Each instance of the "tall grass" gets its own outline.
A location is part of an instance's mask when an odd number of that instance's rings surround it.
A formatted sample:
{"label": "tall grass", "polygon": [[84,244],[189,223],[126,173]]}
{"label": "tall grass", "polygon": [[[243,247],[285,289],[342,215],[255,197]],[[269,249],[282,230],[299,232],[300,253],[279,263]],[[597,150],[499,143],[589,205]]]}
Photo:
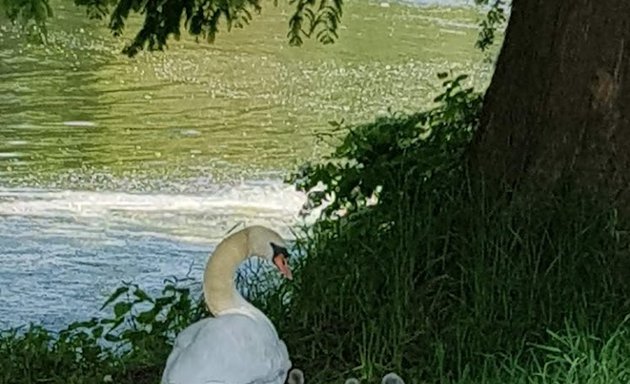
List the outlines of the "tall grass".
{"label": "tall grass", "polygon": [[[485,193],[483,181],[469,179],[466,167],[466,149],[478,122],[481,96],[463,86],[464,76],[446,80],[436,108],[413,115],[396,115],[352,128],[329,158],[301,169],[291,178],[305,192],[321,183],[326,187],[311,196],[310,207],[316,207],[331,198],[322,220],[309,229],[305,245],[308,256],[300,274],[300,283],[295,288],[290,321],[279,323],[296,363],[317,381],[355,374],[372,381],[389,369],[404,373],[407,377],[445,383],[464,377],[478,377],[497,356],[509,356],[528,367],[538,361],[532,343],[554,342],[547,331],[563,329],[569,323],[573,334],[606,338],[614,332],[630,309],[628,302],[628,266],[627,237],[615,210],[571,189],[570,183],[545,196],[533,189],[530,194],[502,195]],[[378,204],[367,205],[368,198],[378,197]],[[340,219],[336,213],[340,208],[346,213]]]}
{"label": "tall grass", "polygon": [[366,379],[374,379],[388,370],[403,372],[406,376],[445,383],[460,377],[474,377],[483,373],[489,362],[501,361],[500,356],[519,357],[518,364],[534,364],[542,357],[530,343],[555,343],[548,330],[563,330],[568,323],[570,337],[611,337],[628,312],[627,266],[614,212],[600,210],[581,201],[564,198],[520,202],[473,198],[463,182],[458,187],[434,185],[404,191],[394,205],[374,208],[359,217],[314,229],[307,243],[309,256],[300,272],[290,311],[292,317],[279,325],[288,342],[294,361],[317,381],[332,375],[337,378],[357,373]]}
{"label": "tall grass", "polygon": [[[630,374],[628,325],[625,320],[630,308],[628,246],[624,226],[614,210],[568,189],[549,194],[502,196],[485,193],[482,181],[469,179],[464,164],[466,147],[476,125],[481,96],[463,87],[461,77],[444,81],[445,90],[432,110],[412,115],[394,115],[351,128],[330,158],[304,167],[291,178],[303,191],[322,183],[325,190],[311,195],[310,207],[330,199],[319,222],[299,232],[296,248],[307,256],[296,261],[294,282],[281,282],[265,273],[259,278],[238,279],[244,293],[272,319],[288,346],[293,363],[305,372],[308,383],[339,383],[351,376],[375,383],[387,371],[396,371],[410,383],[470,384],[477,383],[553,384],[568,383],[611,384],[628,382]],[[106,304],[112,311],[111,317],[74,324],[58,334],[36,327],[0,334],[0,383],[158,383],[173,337],[186,326],[207,314],[192,286],[173,281],[155,298],[130,283],[116,290]],[[371,197],[377,197],[377,204],[367,204]]]}

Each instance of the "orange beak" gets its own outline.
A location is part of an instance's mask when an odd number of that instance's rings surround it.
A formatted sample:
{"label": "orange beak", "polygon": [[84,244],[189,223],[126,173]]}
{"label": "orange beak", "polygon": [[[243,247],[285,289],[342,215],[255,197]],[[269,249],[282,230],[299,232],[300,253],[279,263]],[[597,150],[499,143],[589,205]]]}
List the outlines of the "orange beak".
{"label": "orange beak", "polygon": [[288,265],[286,258],[282,254],[278,254],[273,257],[273,262],[284,277],[290,280],[292,280],[292,273]]}

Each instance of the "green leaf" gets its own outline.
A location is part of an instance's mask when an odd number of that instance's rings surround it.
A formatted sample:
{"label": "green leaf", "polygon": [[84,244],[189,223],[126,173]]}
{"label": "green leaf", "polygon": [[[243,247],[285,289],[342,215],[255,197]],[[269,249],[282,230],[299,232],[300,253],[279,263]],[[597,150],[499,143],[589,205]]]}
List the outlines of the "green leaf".
{"label": "green leaf", "polygon": [[137,321],[141,324],[148,324],[152,323],[156,316],[156,312],[154,308],[150,310],[140,313],[137,317]]}
{"label": "green leaf", "polygon": [[111,342],[118,342],[122,339],[117,335],[109,333],[107,333],[104,337],[105,340]]}
{"label": "green leaf", "polygon": [[156,307],[162,308],[163,307],[174,302],[175,298],[174,296],[170,296],[166,297],[161,297],[157,299],[156,298],[155,304],[156,302]]}
{"label": "green leaf", "polygon": [[92,329],[92,334],[95,338],[99,338],[102,336],[104,329],[104,327],[102,326],[97,326]]}
{"label": "green leaf", "polygon": [[98,323],[96,319],[90,319],[92,320],[88,321],[75,322],[69,325],[66,329],[68,331],[77,330],[75,329],[84,328],[89,328],[94,326]]}
{"label": "green leaf", "polygon": [[101,308],[99,309],[102,310],[105,308],[111,303],[117,299],[123,294],[127,292],[128,292],[129,288],[128,286],[122,286],[115,290],[105,302]]}
{"label": "green leaf", "polygon": [[146,331],[142,330],[138,330],[128,329],[121,333],[120,338],[121,340],[125,340],[129,341],[134,344],[139,341],[141,341],[148,335]]}
{"label": "green leaf", "polygon": [[153,299],[146,294],[142,289],[138,288],[137,287],[133,293],[141,302],[147,301],[149,302],[153,302]]}
{"label": "green leaf", "polygon": [[114,313],[116,317],[116,318],[120,318],[126,314],[131,310],[132,304],[128,302],[119,302],[115,304],[114,309]]}

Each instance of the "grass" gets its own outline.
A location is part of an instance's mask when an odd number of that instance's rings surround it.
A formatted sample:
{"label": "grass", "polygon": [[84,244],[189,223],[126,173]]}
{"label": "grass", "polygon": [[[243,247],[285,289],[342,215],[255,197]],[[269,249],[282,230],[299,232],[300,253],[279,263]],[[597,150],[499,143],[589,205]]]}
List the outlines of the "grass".
{"label": "grass", "polygon": [[[468,191],[461,188],[406,191],[396,206],[380,207],[354,221],[320,230],[310,242],[309,258],[300,272],[300,285],[296,286],[289,320],[278,325],[287,340],[294,359],[316,382],[356,375],[372,381],[390,369],[402,373],[404,377],[431,382],[450,383],[466,377],[463,382],[505,382],[552,383],[584,382],[562,380],[558,361],[564,354],[582,356],[583,361],[575,361],[577,371],[585,364],[606,366],[613,350],[623,344],[625,324],[620,327],[628,310],[623,254],[614,213],[596,210],[566,198],[539,205],[471,200]],[[596,353],[604,345],[596,337],[617,345]],[[555,356],[539,344],[562,349]],[[548,370],[547,363],[557,368]],[[412,204],[407,196],[415,196]]]}
{"label": "grass", "polygon": [[[626,320],[628,294],[616,218],[611,211],[594,211],[581,200],[559,199],[541,208],[522,203],[472,200],[468,189],[447,186],[404,192],[395,208],[379,205],[348,220],[325,221],[309,229],[297,245],[310,255],[299,262],[294,283],[279,283],[279,290],[263,291],[264,282],[248,280],[250,298],[273,319],[290,350],[294,364],[304,370],[310,383],[340,383],[351,375],[375,383],[386,371],[397,371],[410,383],[556,383],[627,383],[630,378],[630,337]],[[129,284],[115,292],[111,317],[74,324],[58,335],[37,327],[4,333],[0,338],[0,383],[97,383],[110,376],[115,383],[158,383],[173,336],[188,324],[206,314],[192,293],[196,281],[170,282],[160,297],[150,297],[138,287]]]}
{"label": "grass", "polygon": [[[240,279],[247,296],[271,318],[288,347],[294,365],[303,370],[309,383],[339,383],[350,376],[374,383],[387,371],[396,371],[410,383],[471,384],[501,384],[628,383],[630,379],[630,335],[626,317],[630,312],[629,260],[626,227],[613,210],[567,189],[549,194],[490,195],[468,178],[462,157],[475,127],[480,98],[474,92],[463,90],[457,81],[445,81],[446,90],[435,109],[415,115],[388,117],[351,129],[331,158],[303,169],[298,187],[306,189],[322,180],[327,187],[323,194],[336,197],[319,222],[301,231],[295,247],[307,256],[296,261],[294,282],[280,282],[263,273],[259,279]],[[173,338],[185,326],[207,315],[193,289],[198,282],[168,282],[160,297],[150,297],[139,287],[128,284],[116,290],[106,304],[112,311],[111,317],[73,324],[59,334],[36,327],[2,333],[0,337],[0,383],[34,383],[158,383]],[[377,190],[378,204],[368,206],[364,202]],[[340,207],[348,213],[340,219],[333,214]],[[319,193],[311,203],[316,206],[321,202]]]}

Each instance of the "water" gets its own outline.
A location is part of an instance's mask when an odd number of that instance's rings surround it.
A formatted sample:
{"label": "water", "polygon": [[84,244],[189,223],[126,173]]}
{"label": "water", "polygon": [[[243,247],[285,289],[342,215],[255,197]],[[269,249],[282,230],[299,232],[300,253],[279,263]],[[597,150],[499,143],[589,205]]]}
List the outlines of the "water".
{"label": "water", "polygon": [[[269,6],[247,29],[219,34],[216,45],[198,44],[184,36],[181,42],[172,42],[166,52],[129,59],[118,53],[129,35],[113,39],[103,26],[83,18],[83,11],[53,0],[56,20],[51,21],[48,46],[28,45],[15,29],[0,25],[0,328],[20,325],[31,321],[55,328],[94,315],[105,296],[123,280],[134,280],[155,292],[168,275],[198,277],[211,248],[237,223],[269,225],[288,235],[305,197],[282,183],[282,177],[302,161],[319,158],[331,148],[316,138],[320,132],[330,132],[328,120],[366,121],[388,109],[412,111],[427,105],[438,90],[437,72],[449,70],[474,74],[471,83],[483,86],[488,80],[490,71],[474,48],[478,16],[472,9],[453,7],[424,7],[351,1],[347,3],[339,42],[327,47],[308,40],[303,48],[289,48],[286,37],[289,8]],[[137,20],[128,27],[135,30]]]}
{"label": "water", "polygon": [[32,321],[34,313],[44,325],[57,327],[72,319],[76,320],[97,314],[97,310],[106,295],[123,280],[137,282],[155,291],[166,277],[200,276],[209,252],[235,223],[263,223],[279,229],[287,235],[287,226],[301,203],[301,198],[287,186],[249,182],[221,188],[202,194],[139,194],[119,192],[63,191],[56,192],[24,189],[0,190],[0,243],[2,247],[2,264],[0,268],[0,295],[2,302],[4,325],[16,325]]}

